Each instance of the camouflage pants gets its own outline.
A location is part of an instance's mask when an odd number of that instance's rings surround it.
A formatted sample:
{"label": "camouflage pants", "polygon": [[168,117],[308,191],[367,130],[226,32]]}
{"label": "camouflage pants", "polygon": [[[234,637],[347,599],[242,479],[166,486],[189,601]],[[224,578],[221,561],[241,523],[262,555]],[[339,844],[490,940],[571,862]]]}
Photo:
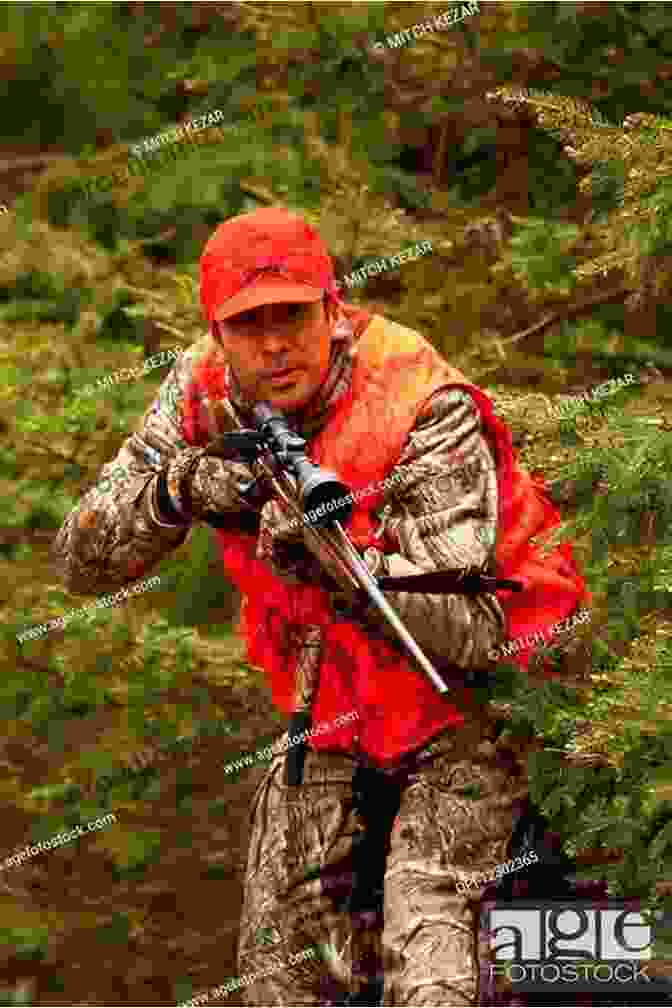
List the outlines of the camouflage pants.
{"label": "camouflage pants", "polygon": [[[383,913],[372,911],[351,912],[341,905],[350,888],[353,849],[363,824],[353,805],[353,756],[307,752],[302,786],[293,789],[284,785],[284,755],[274,758],[253,799],[251,835],[239,945],[239,974],[251,979],[239,995],[247,1005],[343,1005],[346,995],[358,993],[377,971],[384,979],[384,1005],[476,1005],[478,978],[475,910],[480,891],[475,887],[458,896],[455,883],[506,862],[518,801],[527,795],[525,777],[526,753],[497,742],[493,716],[481,707],[463,728],[449,729],[406,761],[400,803],[389,837],[390,852],[384,867]],[[296,953],[316,947],[320,950],[299,961]]]}

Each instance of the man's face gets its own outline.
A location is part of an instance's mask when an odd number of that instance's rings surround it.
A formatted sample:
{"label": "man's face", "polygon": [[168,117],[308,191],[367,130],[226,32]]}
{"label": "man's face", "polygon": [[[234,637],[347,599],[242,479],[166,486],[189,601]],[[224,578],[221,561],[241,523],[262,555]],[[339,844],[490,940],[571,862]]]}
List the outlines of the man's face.
{"label": "man's face", "polygon": [[220,344],[247,400],[253,402],[264,400],[281,410],[295,411],[307,403],[314,395],[326,377],[330,358],[332,319],[321,300],[314,303],[282,303],[263,305],[218,322]]}

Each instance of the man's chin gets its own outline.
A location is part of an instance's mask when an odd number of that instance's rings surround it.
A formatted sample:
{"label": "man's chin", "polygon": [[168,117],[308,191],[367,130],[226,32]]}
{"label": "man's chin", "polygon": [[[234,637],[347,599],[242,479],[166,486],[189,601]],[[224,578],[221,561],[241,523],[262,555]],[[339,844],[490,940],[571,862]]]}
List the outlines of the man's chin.
{"label": "man's chin", "polygon": [[305,380],[301,380],[294,384],[283,388],[273,387],[267,389],[266,401],[280,409],[295,411],[299,409],[309,401],[312,395],[312,390],[307,387]]}
{"label": "man's chin", "polygon": [[307,396],[300,397],[287,395],[281,396],[277,392],[269,396],[265,399],[270,405],[285,412],[298,412],[309,401]]}

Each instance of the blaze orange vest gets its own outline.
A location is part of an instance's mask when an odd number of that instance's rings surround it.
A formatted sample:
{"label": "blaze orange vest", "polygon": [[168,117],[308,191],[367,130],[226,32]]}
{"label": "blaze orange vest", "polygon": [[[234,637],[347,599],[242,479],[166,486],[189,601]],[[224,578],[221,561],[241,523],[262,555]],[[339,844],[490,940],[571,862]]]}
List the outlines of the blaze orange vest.
{"label": "blaze orange vest", "polygon": [[[541,545],[560,520],[560,515],[544,493],[544,484],[518,465],[506,425],[494,415],[491,400],[445,360],[419,333],[375,315],[356,343],[351,387],[334,405],[324,429],[309,442],[307,452],[313,461],[333,471],[354,490],[362,490],[384,479],[394,467],[424,403],[440,388],[462,388],[472,396],[480,409],[484,434],[496,460],[499,494],[495,576],[520,580],[527,586],[520,593],[504,589],[495,592],[506,616],[507,638],[538,632],[570,614],[581,600],[591,600],[574,563],[571,544],[560,545],[542,559],[539,546],[529,543],[533,535]],[[318,624],[323,630],[324,649],[312,721],[330,725],[340,716],[356,711],[359,716],[311,738],[308,743],[313,750],[361,751],[381,765],[423,745],[445,727],[464,724],[465,714],[435,691],[427,679],[384,639],[371,637],[354,622],[335,621],[326,590],[310,585],[289,585],[274,575],[268,565],[255,557],[256,537],[248,533],[216,530],[226,573],[243,595],[239,628],[246,639],[248,660],[267,672],[275,705],[289,715],[292,711],[297,630],[307,623]],[[203,404],[228,395],[221,365],[212,354],[195,368],[193,383],[187,391],[183,435],[189,444],[202,445],[215,435]],[[395,548],[388,540],[374,538],[374,511],[382,505],[382,490],[362,496],[346,529],[358,550],[373,545],[387,553]],[[526,670],[531,652],[529,648],[519,651],[511,660]],[[434,653],[441,655],[441,642],[437,641]]]}

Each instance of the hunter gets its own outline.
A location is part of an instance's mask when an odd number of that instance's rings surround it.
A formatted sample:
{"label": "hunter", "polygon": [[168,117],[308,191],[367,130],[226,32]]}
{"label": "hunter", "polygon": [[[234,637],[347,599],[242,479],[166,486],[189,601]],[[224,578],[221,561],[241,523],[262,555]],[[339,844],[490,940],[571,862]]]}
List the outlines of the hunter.
{"label": "hunter", "polygon": [[[296,710],[296,688],[308,667],[320,669],[310,711],[320,729],[301,742],[285,738],[254,795],[239,945],[239,974],[246,974],[241,996],[251,1005],[367,1004],[460,1006],[477,1004],[479,967],[475,957],[474,916],[481,887],[468,892],[465,880],[488,875],[503,863],[527,793],[525,751],[498,740],[503,726],[475,685],[494,668],[488,653],[506,639],[542,629],[573,613],[587,594],[567,544],[542,557],[537,544],[559,524],[559,515],[536,481],[517,464],[506,425],[494,415],[491,400],[414,330],[341,301],[328,248],[306,220],[281,208],[263,208],[228,219],[217,227],[200,259],[200,299],[211,332],[182,353],[136,430],[101,472],[101,482],[116,465],[126,475],[90,490],[66,519],[54,546],[69,591],[92,594],[135,582],[184,541],[195,521],[214,528],[225,573],[243,595],[239,621],[250,662],[265,670],[275,705],[289,716]],[[519,581],[524,590],[458,594],[385,593],[408,629],[450,687],[444,696],[415,668],[375,608],[347,609],[303,544],[304,530],[289,521],[277,499],[250,500],[251,467],[211,448],[236,418],[247,428],[253,427],[252,407],[262,400],[283,412],[293,430],[306,439],[309,456],[353,489],[354,511],[345,529],[373,575],[417,574],[437,569],[470,570]],[[324,954],[297,962],[297,953],[317,945]],[[531,657],[529,649],[514,656],[523,669]]]}

